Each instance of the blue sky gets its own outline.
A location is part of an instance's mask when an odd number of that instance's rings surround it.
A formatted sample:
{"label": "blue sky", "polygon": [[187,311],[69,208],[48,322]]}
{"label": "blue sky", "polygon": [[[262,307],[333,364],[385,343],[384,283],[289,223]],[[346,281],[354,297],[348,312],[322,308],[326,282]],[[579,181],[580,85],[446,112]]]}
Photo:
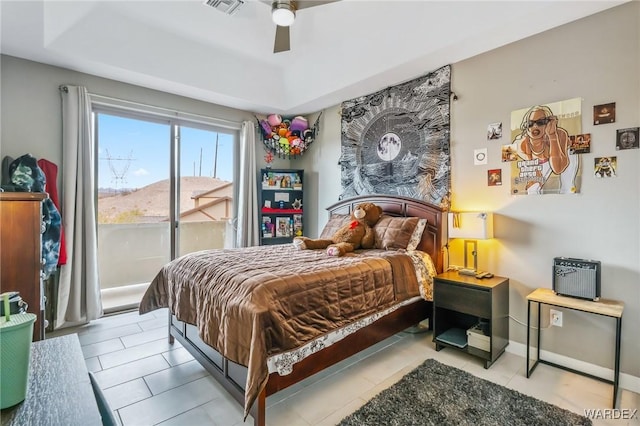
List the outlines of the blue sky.
{"label": "blue sky", "polygon": [[[98,187],[103,188],[140,188],[155,182],[169,178],[170,138],[170,125],[108,115],[100,112],[98,126]],[[182,176],[204,176],[213,177],[216,136],[218,136],[218,158],[215,170],[219,179],[232,181],[233,135],[186,127],[181,127],[180,172]]]}

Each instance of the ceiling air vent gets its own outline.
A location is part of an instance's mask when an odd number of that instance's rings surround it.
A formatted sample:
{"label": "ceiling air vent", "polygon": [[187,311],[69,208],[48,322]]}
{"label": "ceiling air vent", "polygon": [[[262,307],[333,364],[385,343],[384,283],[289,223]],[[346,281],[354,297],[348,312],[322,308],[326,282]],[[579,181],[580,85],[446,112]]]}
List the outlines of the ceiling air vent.
{"label": "ceiling air vent", "polygon": [[244,4],[244,0],[206,0],[205,4],[214,8],[224,13],[231,15],[235,13]]}

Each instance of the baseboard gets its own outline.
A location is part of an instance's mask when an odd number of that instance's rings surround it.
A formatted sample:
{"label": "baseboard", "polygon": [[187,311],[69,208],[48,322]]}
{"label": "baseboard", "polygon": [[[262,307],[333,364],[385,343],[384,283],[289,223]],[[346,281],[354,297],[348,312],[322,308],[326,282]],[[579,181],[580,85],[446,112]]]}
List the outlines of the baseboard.
{"label": "baseboard", "polygon": [[[613,380],[614,374],[613,369],[600,366],[544,350],[541,350],[541,358],[548,361],[579,371],[598,377],[601,377],[608,380]],[[623,388],[636,393],[640,393],[640,378],[632,375],[621,372],[619,376],[619,387]],[[522,357],[526,357],[526,345],[518,342],[510,341],[505,351]],[[530,347],[531,359],[535,359],[536,353],[536,347]]]}
{"label": "baseboard", "polygon": [[151,283],[139,283],[120,287],[105,289],[101,289],[101,296],[103,309],[103,313],[106,315],[130,310],[137,309],[144,293]]}

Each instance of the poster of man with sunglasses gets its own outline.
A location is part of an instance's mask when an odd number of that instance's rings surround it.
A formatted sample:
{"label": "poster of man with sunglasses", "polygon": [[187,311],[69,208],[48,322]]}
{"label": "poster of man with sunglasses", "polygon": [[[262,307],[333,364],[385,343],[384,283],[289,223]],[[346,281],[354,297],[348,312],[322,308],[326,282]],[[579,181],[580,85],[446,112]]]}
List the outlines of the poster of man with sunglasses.
{"label": "poster of man with sunglasses", "polygon": [[511,192],[515,195],[548,194],[566,194],[579,192],[579,171],[580,161],[577,155],[570,153],[570,135],[581,134],[581,111],[580,98],[543,105],[538,105],[525,109],[513,112],[511,117],[512,147],[517,153],[517,159],[511,163],[512,167]]}

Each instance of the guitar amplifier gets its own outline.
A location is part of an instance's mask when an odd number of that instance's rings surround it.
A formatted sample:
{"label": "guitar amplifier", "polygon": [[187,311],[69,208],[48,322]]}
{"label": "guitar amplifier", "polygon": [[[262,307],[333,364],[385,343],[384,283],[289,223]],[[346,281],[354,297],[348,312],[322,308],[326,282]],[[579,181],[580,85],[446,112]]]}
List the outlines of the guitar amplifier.
{"label": "guitar amplifier", "polygon": [[567,296],[596,301],[600,298],[601,292],[601,261],[587,260],[563,257],[556,257],[553,261],[553,290],[557,295]]}

